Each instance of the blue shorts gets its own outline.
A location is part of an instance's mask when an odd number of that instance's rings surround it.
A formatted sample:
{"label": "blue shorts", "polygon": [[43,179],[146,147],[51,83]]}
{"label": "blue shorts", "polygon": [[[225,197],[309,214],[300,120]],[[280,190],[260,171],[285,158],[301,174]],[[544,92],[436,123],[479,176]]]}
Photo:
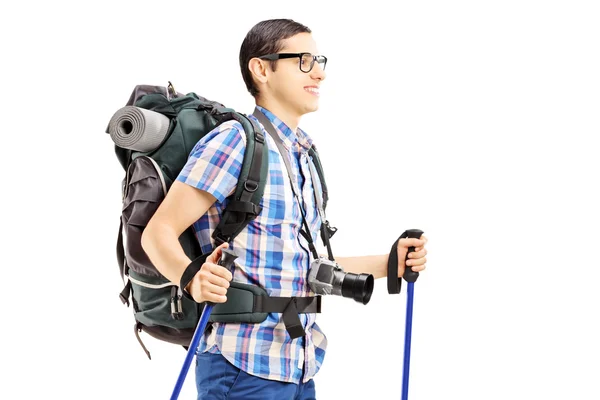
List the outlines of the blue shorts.
{"label": "blue shorts", "polygon": [[198,395],[197,400],[316,400],[314,380],[298,384],[269,380],[250,375],[234,366],[220,354],[206,353],[196,355],[196,384]]}

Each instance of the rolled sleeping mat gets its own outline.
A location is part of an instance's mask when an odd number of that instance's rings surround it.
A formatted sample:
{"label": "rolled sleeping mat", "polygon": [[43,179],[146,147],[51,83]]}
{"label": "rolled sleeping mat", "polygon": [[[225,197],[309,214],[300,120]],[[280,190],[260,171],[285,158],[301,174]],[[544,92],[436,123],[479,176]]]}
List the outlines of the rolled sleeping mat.
{"label": "rolled sleeping mat", "polygon": [[118,146],[122,148],[143,152],[147,152],[153,150],[158,147],[165,137],[168,131],[169,125],[169,118],[162,114],[149,110],[134,106],[125,106],[115,112],[110,121],[108,131],[114,143]]}

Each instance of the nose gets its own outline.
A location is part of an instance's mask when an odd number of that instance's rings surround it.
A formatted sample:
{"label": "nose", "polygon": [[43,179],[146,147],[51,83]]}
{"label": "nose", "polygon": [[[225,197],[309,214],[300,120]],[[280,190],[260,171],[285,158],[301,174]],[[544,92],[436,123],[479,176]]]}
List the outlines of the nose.
{"label": "nose", "polygon": [[320,63],[315,62],[313,68],[310,73],[311,78],[317,80],[322,81],[326,78],[326,74]]}

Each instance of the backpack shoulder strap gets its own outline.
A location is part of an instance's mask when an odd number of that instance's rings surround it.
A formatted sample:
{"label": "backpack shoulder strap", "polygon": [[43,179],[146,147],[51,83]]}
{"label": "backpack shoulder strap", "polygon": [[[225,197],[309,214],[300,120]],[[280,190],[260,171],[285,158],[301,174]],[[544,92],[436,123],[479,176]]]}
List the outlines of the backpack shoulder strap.
{"label": "backpack shoulder strap", "polygon": [[234,119],[241,124],[246,138],[246,149],[243,163],[235,193],[225,208],[221,219],[212,236],[215,240],[217,246],[225,242],[229,242],[243,230],[249,222],[261,212],[260,202],[263,196],[268,170],[268,149],[261,128],[252,120],[246,116],[229,109],[224,108],[217,111],[222,114],[221,121]]}
{"label": "backpack shoulder strap", "polygon": [[309,154],[311,157],[314,165],[317,171],[322,188],[323,198],[323,208],[326,209],[329,197],[323,169],[322,164],[319,157],[318,152],[314,144],[313,144],[309,150]]}
{"label": "backpack shoulder strap", "polygon": [[[242,126],[246,139],[246,147],[242,167],[234,195],[229,200],[223,212],[220,220],[212,235],[215,242],[215,248],[226,242],[230,242],[262,211],[260,204],[264,192],[268,170],[268,150],[262,130],[256,123],[244,115],[230,109],[220,108],[215,111],[221,123],[232,119],[238,121]],[[183,273],[180,283],[180,287],[185,288],[194,275],[199,271],[205,259],[208,254],[203,254],[192,261]],[[183,294],[188,298],[188,294],[184,289]]]}
{"label": "backpack shoulder strap", "polygon": [[[322,191],[322,203],[323,213],[326,208],[329,197],[323,169],[317,150],[313,143],[309,151],[309,156],[311,157],[321,183]],[[321,238],[323,242],[327,247],[329,259],[334,260],[329,241],[338,229],[332,226],[326,217],[321,226]]]}

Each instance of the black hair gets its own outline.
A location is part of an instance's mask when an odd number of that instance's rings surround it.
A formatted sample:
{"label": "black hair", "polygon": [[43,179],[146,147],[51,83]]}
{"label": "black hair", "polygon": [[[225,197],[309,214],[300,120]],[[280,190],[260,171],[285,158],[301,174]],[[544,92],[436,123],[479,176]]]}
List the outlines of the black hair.
{"label": "black hair", "polygon": [[[311,33],[311,30],[307,27],[290,19],[272,19],[259,22],[248,32],[240,48],[239,60],[242,76],[247,88],[251,95],[255,97],[259,93],[255,84],[248,66],[249,61],[255,57],[279,52],[283,46],[283,41],[299,33]],[[274,71],[276,67],[276,61],[271,61],[271,69]]]}

